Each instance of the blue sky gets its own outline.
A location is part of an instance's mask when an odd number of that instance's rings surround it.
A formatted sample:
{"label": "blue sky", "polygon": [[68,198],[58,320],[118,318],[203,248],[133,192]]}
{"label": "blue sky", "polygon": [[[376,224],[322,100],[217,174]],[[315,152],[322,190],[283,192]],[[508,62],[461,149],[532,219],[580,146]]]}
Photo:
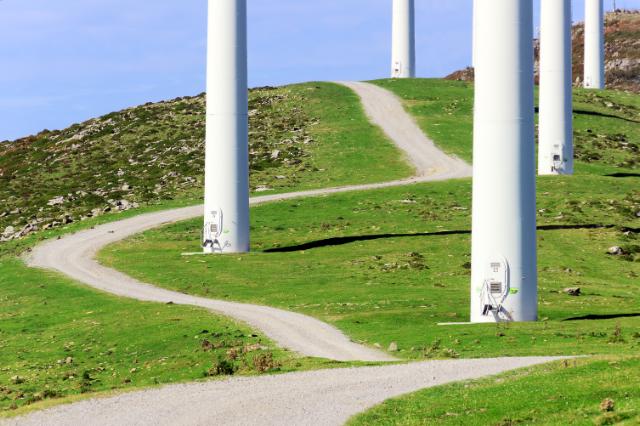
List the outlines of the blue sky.
{"label": "blue sky", "polygon": [[[152,0],[0,0],[0,140],[11,139],[34,133],[45,128],[56,129],[132,105],[203,92],[205,84],[206,0],[186,1]],[[367,79],[385,77],[389,74],[391,0],[249,0],[250,82],[251,86],[274,85],[312,80]],[[470,64],[471,51],[471,0],[416,0],[417,16],[418,74],[424,77],[441,76]],[[574,0],[575,21],[583,18],[583,0]],[[640,8],[640,0],[618,0],[618,7]],[[609,9],[613,0],[605,0]]]}

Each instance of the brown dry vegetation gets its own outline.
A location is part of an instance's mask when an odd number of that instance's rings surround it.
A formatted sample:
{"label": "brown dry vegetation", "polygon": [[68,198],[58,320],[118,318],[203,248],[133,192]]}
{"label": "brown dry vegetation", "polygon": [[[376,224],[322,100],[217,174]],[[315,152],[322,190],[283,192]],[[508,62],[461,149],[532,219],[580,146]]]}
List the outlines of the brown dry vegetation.
{"label": "brown dry vegetation", "polygon": [[[606,39],[605,54],[606,84],[609,89],[623,90],[640,93],[640,11],[620,11],[613,13],[608,13],[606,17]],[[573,50],[573,80],[576,86],[580,86],[583,80],[584,42],[584,23],[580,22],[574,25],[572,32]],[[473,67],[454,72],[445,78],[449,80],[460,81],[473,81],[474,77]],[[538,82],[539,56],[539,40],[534,40],[536,83]]]}

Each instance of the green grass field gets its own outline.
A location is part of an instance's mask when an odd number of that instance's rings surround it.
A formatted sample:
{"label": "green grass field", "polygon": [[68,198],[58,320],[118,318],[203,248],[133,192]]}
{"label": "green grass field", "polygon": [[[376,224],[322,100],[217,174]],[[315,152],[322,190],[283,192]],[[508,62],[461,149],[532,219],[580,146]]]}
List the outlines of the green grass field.
{"label": "green grass field", "polygon": [[413,168],[405,163],[403,154],[389,141],[380,129],[369,122],[360,103],[359,97],[349,89],[343,86],[330,83],[309,83],[301,85],[287,86],[295,93],[299,93],[305,100],[304,108],[308,116],[317,119],[317,124],[311,126],[309,131],[315,141],[308,149],[312,172],[305,173],[295,181],[295,185],[289,185],[288,189],[300,190],[389,181],[413,176]]}
{"label": "green grass field", "polygon": [[[468,316],[470,182],[464,181],[428,184],[265,205],[253,208],[253,254],[238,256],[189,258],[180,254],[198,249],[198,219],[154,230],[107,248],[100,256],[102,261],[142,280],[176,290],[210,297],[272,305],[305,313],[333,323],[355,339],[386,348],[393,340],[399,344],[401,357],[418,358],[453,353],[467,357],[538,354],[632,353],[639,349],[633,341],[613,346],[607,342],[619,322],[627,333],[640,323],[637,317],[590,321],[569,319],[594,315],[639,314],[640,298],[637,287],[640,263],[605,254],[611,245],[634,246],[638,237],[615,228],[591,228],[595,225],[633,225],[625,198],[636,189],[633,181],[627,179],[584,177],[582,183],[575,179],[545,179],[539,189],[550,194],[541,204],[540,226],[552,229],[540,231],[540,309],[542,322],[526,324],[437,327],[437,322],[466,321]],[[565,287],[582,287],[582,297],[571,297],[561,292]],[[585,201],[574,206],[564,201],[564,193],[571,193]],[[610,194],[615,182],[619,194]],[[439,341],[440,350],[430,350]]]}
{"label": "green grass field", "polygon": [[[337,325],[355,340],[386,349],[391,342],[397,342],[400,356],[409,359],[527,355],[605,355],[620,367],[620,376],[631,374],[638,363],[631,358],[640,349],[639,228],[640,195],[636,162],[640,126],[634,124],[640,105],[636,97],[609,91],[598,95],[577,90],[576,113],[577,176],[570,177],[545,177],[538,180],[540,322],[536,323],[442,327],[436,323],[468,320],[471,183],[467,180],[428,184],[263,205],[253,208],[252,233],[254,252],[246,256],[185,258],[179,253],[198,249],[198,219],[151,231],[108,248],[99,255],[102,261],[140,279],[177,290],[211,297],[273,305],[312,315]],[[468,160],[471,153],[471,89],[463,83],[421,80],[377,82],[399,94],[425,131],[446,150]],[[425,403],[425,393],[396,402],[391,412],[386,406],[375,412],[381,424],[393,424],[397,412],[414,418],[410,407]],[[577,368],[575,382],[569,382],[567,406],[579,410],[581,376]],[[606,253],[611,246],[623,246],[626,256],[612,256]],[[432,424],[446,421],[427,412],[420,422]],[[460,424],[485,424],[484,419],[470,414]],[[583,295],[576,297],[563,293],[566,287],[580,287]],[[545,379],[534,375],[529,379],[544,387]],[[547,424],[570,421],[570,413]],[[598,396],[590,395],[590,404],[599,404]]]}
{"label": "green grass field", "polygon": [[[472,426],[495,425],[505,426],[518,425],[637,425],[640,421],[640,364],[640,359],[636,356],[622,359],[603,357],[565,361],[505,374],[497,377],[471,382],[458,383],[422,391],[410,396],[389,401],[366,413],[353,418],[347,425],[457,425]],[[614,404],[610,411],[600,405],[606,400],[611,400]]]}
{"label": "green grass field", "polygon": [[[468,317],[471,182],[462,180],[275,203],[252,208],[253,253],[244,256],[184,257],[180,253],[198,250],[200,219],[156,229],[105,249],[99,259],[131,275],[165,287],[209,297],[266,304],[309,314],[335,324],[355,340],[384,349],[392,342],[398,343],[398,356],[409,359],[511,355],[596,354],[615,364],[620,377],[637,370],[640,324],[638,211],[640,207],[635,149],[640,131],[634,123],[640,105],[636,97],[608,91],[596,97],[578,90],[576,124],[579,160],[577,177],[539,178],[540,323],[524,324],[439,327],[438,322],[465,321]],[[206,372],[228,368],[218,359],[262,340],[269,349],[249,353],[233,362],[238,374],[257,374],[254,355],[272,353],[278,371],[335,366],[319,360],[295,359],[236,323],[196,309],[138,303],[105,296],[57,276],[25,268],[14,256],[42,239],[138,213],[131,211],[116,215],[106,215],[0,246],[0,410],[27,406],[37,408],[69,396],[203,378]],[[287,174],[287,187],[274,187],[276,191],[388,180],[411,175],[411,169],[400,162],[401,155],[367,122],[355,96],[340,86],[311,83],[286,90],[309,92],[304,114],[320,120],[307,131],[314,138],[313,153],[305,159],[313,174]],[[401,95],[420,124],[444,149],[469,160],[471,151],[471,88],[463,83],[428,80],[377,82]],[[430,424],[455,420],[424,410],[432,392],[449,392],[439,388],[393,402],[392,411],[383,406],[371,414],[378,423],[393,424],[394,419],[410,418]],[[557,421],[573,419],[571,412],[599,404],[601,393],[583,396],[580,387],[593,367],[568,368],[565,372],[576,380],[567,384],[566,416]],[[532,380],[531,389],[544,388],[559,367],[542,367],[529,377],[514,372],[494,391],[507,393],[522,379]],[[138,212],[166,208],[197,202],[195,196],[179,196],[174,201],[152,200]],[[466,410],[463,424],[485,424],[482,411]],[[479,407],[483,406],[482,383],[466,388]],[[609,256],[606,249],[615,245],[624,247],[626,256]],[[581,287],[583,296],[572,297],[562,293],[565,287]],[[205,353],[204,340],[225,344]],[[507,405],[491,413],[502,422]],[[527,419],[525,405],[517,415],[513,419]],[[273,185],[259,176],[253,185]],[[614,394],[626,414],[632,410]],[[631,404],[639,399],[630,391]]]}
{"label": "green grass field", "polygon": [[[42,401],[46,403],[54,399],[119,389],[128,389],[230,374],[252,374],[305,368],[322,365],[319,361],[297,358],[275,346],[267,339],[244,326],[201,309],[137,302],[100,294],[55,275],[24,267],[19,260],[3,258],[0,262],[0,382],[0,410],[14,409]],[[229,350],[239,354],[228,366],[238,371],[217,371],[220,358],[227,359]],[[272,360],[265,371],[260,362],[267,359]]]}
{"label": "green grass field", "polygon": [[[574,121],[576,156],[576,174],[603,174],[640,169],[640,96],[623,92],[576,89],[574,93]],[[379,80],[374,83],[394,92],[404,101],[407,111],[415,117],[420,127],[437,142],[442,149],[470,162],[472,157],[473,103],[473,85],[469,83],[431,79],[419,80]]]}
{"label": "green grass field", "polygon": [[[124,200],[129,208],[173,200],[189,200],[194,204],[203,197],[205,118],[205,98],[201,95],[134,107],[82,123],[60,131],[48,131],[15,141],[0,144],[0,241],[7,227],[31,233],[119,210]],[[268,193],[386,181],[411,176],[413,171],[403,160],[402,156],[377,128],[369,123],[357,96],[345,87],[330,83],[308,83],[275,88],[253,89],[249,95],[249,152],[250,188],[252,192]]]}
{"label": "green grass field", "polygon": [[[98,392],[136,388],[158,384],[201,379],[215,373],[221,357],[230,364],[236,374],[257,374],[344,365],[327,361],[295,358],[287,352],[276,348],[262,336],[232,321],[198,309],[138,303],[101,294],[57,275],[26,268],[17,256],[45,238],[52,238],[97,224],[125,218],[136,214],[199,203],[198,185],[186,189],[178,186],[145,200],[139,209],[96,217],[32,234],[28,238],[0,243],[0,415],[15,414],[73,398],[90,396]],[[401,155],[381,133],[367,121],[357,96],[344,87],[326,83],[311,83],[251,93],[252,107],[262,116],[253,118],[260,128],[252,134],[253,145],[265,151],[278,146],[294,133],[288,120],[304,121],[307,134],[314,140],[305,150],[303,171],[282,164],[263,168],[255,165],[252,186],[267,185],[278,191],[390,180],[411,175],[411,168],[402,162]],[[137,132],[147,137],[152,120],[161,120],[156,131],[164,135],[169,146],[175,139],[198,136],[199,126],[192,127],[193,136],[182,134],[183,126],[198,118],[198,99],[184,99],[160,105],[141,107],[128,114],[139,114],[145,121],[117,140],[128,147],[123,152],[128,155],[140,148],[131,140]],[[16,160],[16,180],[4,189],[16,192],[24,184],[33,187],[40,177],[27,168],[29,156],[57,150],[45,135],[32,146],[20,144],[24,159],[15,153],[1,158],[0,170]],[[74,158],[74,166],[79,170],[100,168],[107,172],[112,163],[93,164],[95,155]],[[69,176],[59,181],[53,180],[45,191],[69,191]],[[37,209],[37,197],[19,213],[26,216]],[[186,175],[197,172],[190,163],[183,163],[180,171]],[[64,208],[89,209],[96,206],[77,203]],[[260,342],[266,349],[244,353]],[[289,115],[290,111],[302,108],[302,118]],[[181,158],[168,154],[166,161],[180,163]],[[111,140],[107,132],[94,137]],[[114,157],[114,168],[125,166]],[[211,350],[202,344],[206,340],[214,346]],[[3,216],[3,220],[13,220],[12,214]],[[62,136],[74,134],[71,128]],[[54,192],[41,194],[46,199]],[[83,184],[95,184],[92,178]]]}

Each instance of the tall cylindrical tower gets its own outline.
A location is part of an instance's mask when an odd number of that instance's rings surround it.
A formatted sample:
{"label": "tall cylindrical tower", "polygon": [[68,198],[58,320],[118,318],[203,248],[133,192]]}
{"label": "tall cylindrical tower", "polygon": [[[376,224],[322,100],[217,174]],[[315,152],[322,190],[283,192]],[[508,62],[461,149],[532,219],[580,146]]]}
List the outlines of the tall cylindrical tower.
{"label": "tall cylindrical tower", "polygon": [[249,251],[249,193],[248,170],[248,107],[247,56],[247,29],[246,0],[209,0],[208,5],[207,103],[206,120],[205,199],[203,247],[206,253],[239,253]]}
{"label": "tall cylindrical tower", "polygon": [[539,164],[538,171],[540,175],[573,174],[573,137],[572,114],[572,62],[571,17],[571,0],[541,0],[540,69],[540,75],[539,154],[538,158]]}
{"label": "tall cylindrical tower", "polygon": [[535,180],[533,47],[533,0],[477,0],[477,27],[474,129],[472,267],[471,294],[471,322],[520,321],[535,321],[537,317],[536,203]]}
{"label": "tall cylindrical tower", "polygon": [[412,78],[416,76],[415,69],[415,9],[414,0],[393,0],[392,47],[392,78]]}
{"label": "tall cylindrical tower", "polygon": [[605,70],[604,65],[605,55],[604,50],[605,46],[604,33],[604,15],[603,0],[586,0],[585,7],[585,24],[584,33],[585,37],[584,68],[584,88],[605,89]]}

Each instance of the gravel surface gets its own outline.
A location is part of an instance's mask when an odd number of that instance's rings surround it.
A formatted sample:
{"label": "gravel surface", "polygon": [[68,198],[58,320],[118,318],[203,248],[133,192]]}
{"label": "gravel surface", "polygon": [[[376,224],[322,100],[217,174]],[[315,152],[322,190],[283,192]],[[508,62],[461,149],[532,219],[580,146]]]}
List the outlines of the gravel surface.
{"label": "gravel surface", "polygon": [[158,426],[223,425],[341,425],[352,416],[388,399],[425,388],[452,382],[497,374],[509,370],[549,362],[560,358],[538,357],[534,358],[516,358],[432,361],[392,366],[326,370],[246,378],[234,378],[229,380],[167,386],[162,388],[123,394],[113,397],[89,400],[46,410],[21,418],[0,422],[2,426],[17,425],[23,426],[38,425],[56,426],[67,425],[150,425]]}
{"label": "gravel surface", "polygon": [[470,177],[472,176],[472,167],[462,160],[449,156],[436,147],[435,143],[425,135],[411,116],[407,114],[399,98],[389,91],[373,84],[361,82],[339,82],[355,91],[359,95],[363,104],[365,111],[372,122],[379,126],[384,132],[406,155],[407,159],[416,168],[416,176],[424,181]]}
{"label": "gravel surface", "polygon": [[[238,319],[261,331],[280,346],[307,356],[319,357],[342,361],[392,361],[392,357],[380,351],[351,342],[343,333],[328,324],[307,316],[269,307],[215,300],[187,295],[163,289],[137,281],[126,275],[101,265],[94,259],[97,252],[107,245],[152,228],[202,215],[202,206],[195,206],[142,215],[97,227],[42,244],[36,247],[26,260],[29,266],[55,270],[90,286],[110,293],[139,300],[199,306]],[[385,90],[367,83],[342,83],[358,93],[369,116],[406,154],[416,168],[417,177],[405,180],[384,183],[315,190],[253,198],[250,203],[255,204],[295,198],[403,185],[421,181],[432,181],[468,176],[471,171],[470,166],[460,160],[446,156],[426,137],[407,113],[396,96]]]}
{"label": "gravel surface", "polygon": [[[330,370],[169,386],[158,389],[129,393],[109,398],[88,400],[47,410],[0,424],[49,425],[166,425],[245,424],[340,424],[353,415],[386,399],[423,388],[457,380],[476,378],[512,369],[550,361],[555,358],[512,358],[506,359],[435,361],[382,367]],[[26,259],[27,265],[57,271],[94,288],[110,293],[139,300],[200,306],[244,322],[257,329],[281,346],[304,355],[344,361],[394,361],[392,357],[380,351],[351,342],[342,332],[327,324],[307,316],[269,307],[207,299],[170,291],[137,281],[94,260],[98,251],[107,245],[152,228],[202,215],[202,205],[147,214],[100,226],[38,245]],[[416,170],[416,177],[391,182],[252,197],[252,204],[352,191],[365,190],[471,176],[471,167],[463,161],[445,155],[422,132],[405,110],[397,97],[384,89],[365,83],[342,82],[361,97],[366,113],[404,152]]]}

